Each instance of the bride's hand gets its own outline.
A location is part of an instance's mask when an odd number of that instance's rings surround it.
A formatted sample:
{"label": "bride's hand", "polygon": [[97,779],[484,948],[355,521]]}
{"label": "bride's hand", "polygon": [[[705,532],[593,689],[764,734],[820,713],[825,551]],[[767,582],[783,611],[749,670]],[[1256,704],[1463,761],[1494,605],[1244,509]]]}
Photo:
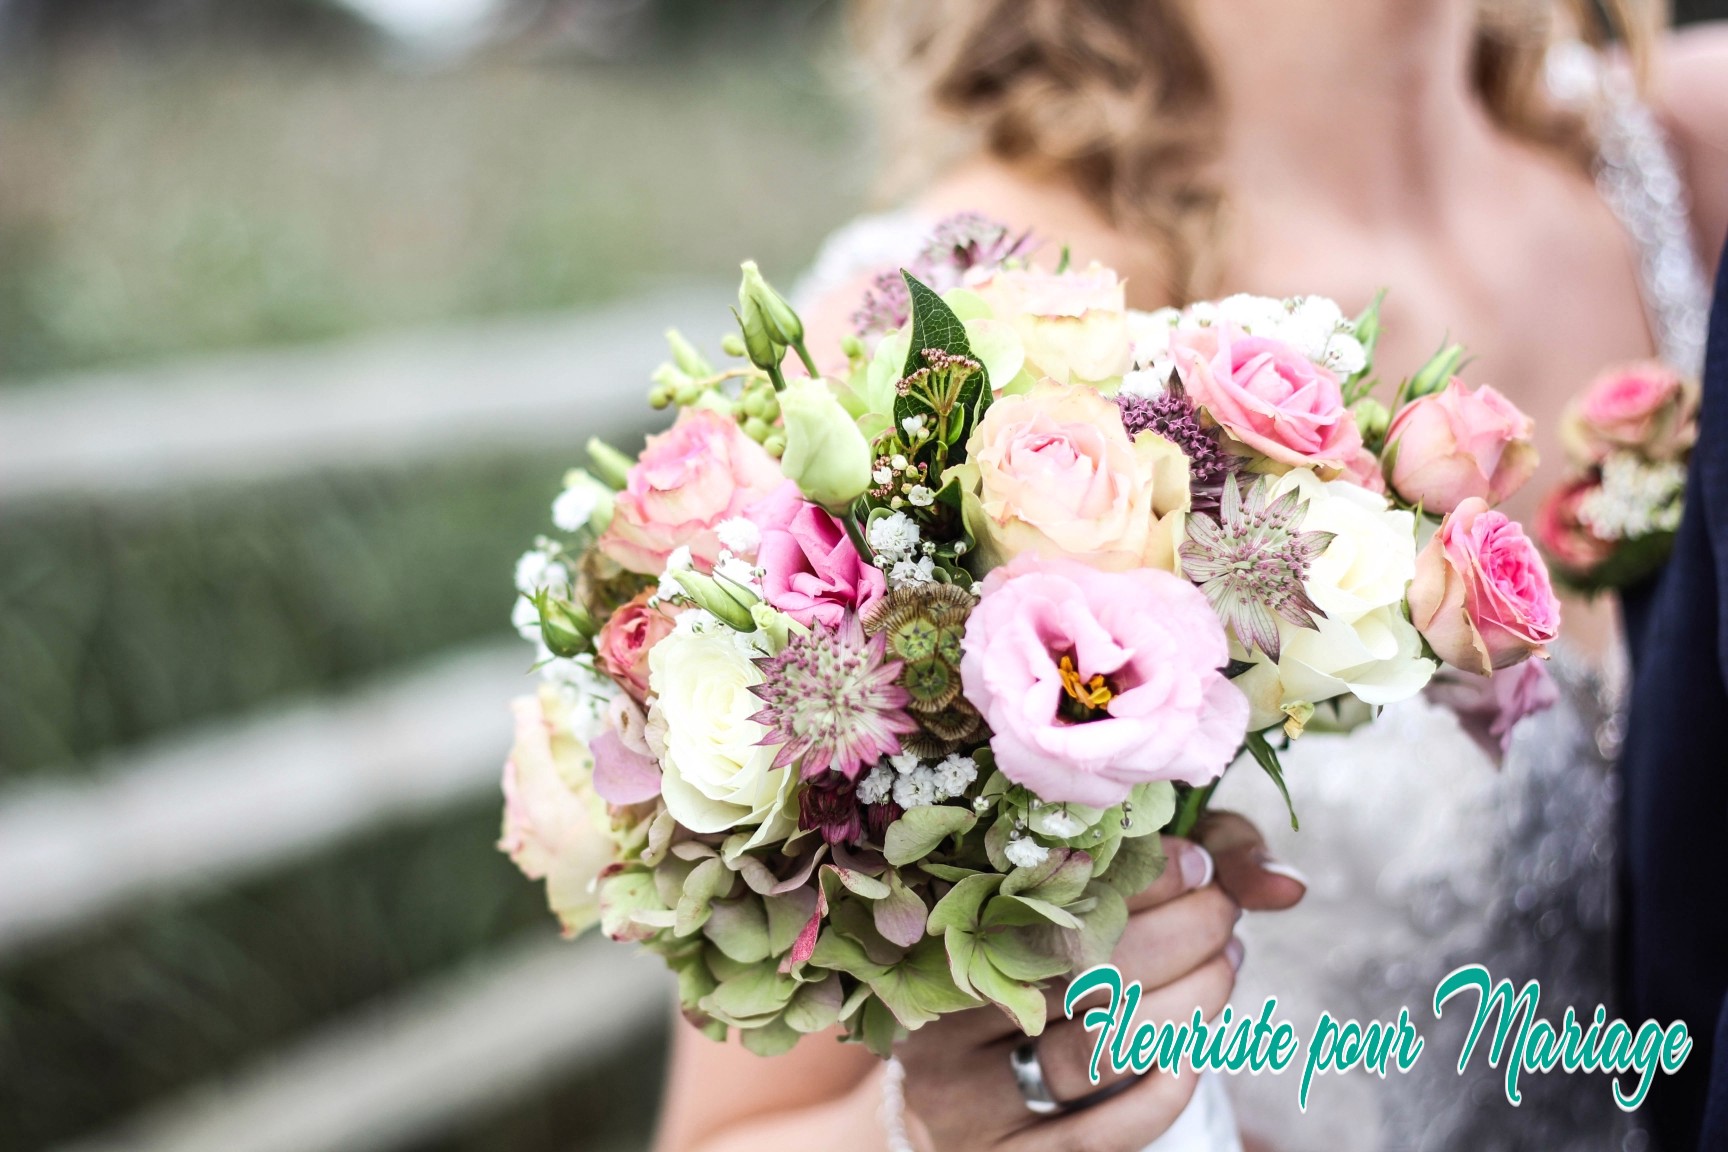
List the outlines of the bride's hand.
{"label": "bride's hand", "polygon": [[[1027,1109],[1010,1068],[1010,1054],[1025,1039],[1001,1011],[985,1007],[948,1017],[920,1029],[899,1047],[909,1125],[919,1146],[947,1152],[991,1148],[1101,1152],[1137,1152],[1168,1129],[1188,1102],[1198,1082],[1192,1071],[1179,1077],[1157,1071],[1085,1108],[1040,1118]],[[1129,902],[1130,919],[1112,958],[1126,981],[1140,981],[1143,991],[1138,1020],[1184,1020],[1198,1007],[1208,1020],[1221,1011],[1232,990],[1243,949],[1232,933],[1242,909],[1285,909],[1300,900],[1304,886],[1288,870],[1271,862],[1255,827],[1234,813],[1210,815],[1197,832],[1201,845],[1167,836],[1163,844],[1170,863],[1158,881]],[[1051,1092],[1061,1102],[1082,1101],[1125,1078],[1103,1069],[1100,1085],[1092,1085],[1086,1074],[1096,1036],[1062,1013],[1062,987],[1049,989],[1050,1022],[1038,1042],[1039,1059]]]}

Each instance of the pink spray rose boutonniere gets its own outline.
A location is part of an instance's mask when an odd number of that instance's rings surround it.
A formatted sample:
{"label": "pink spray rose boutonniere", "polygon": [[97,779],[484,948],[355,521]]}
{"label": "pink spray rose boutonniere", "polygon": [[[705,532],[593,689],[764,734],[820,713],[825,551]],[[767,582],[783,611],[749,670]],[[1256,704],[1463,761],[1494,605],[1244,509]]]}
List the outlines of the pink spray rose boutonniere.
{"label": "pink spray rose boutonniere", "polygon": [[1449,514],[1419,556],[1409,595],[1412,621],[1443,661],[1465,671],[1486,675],[1535,655],[1545,655],[1545,646],[1557,637],[1561,611],[1544,562],[1520,526],[1476,497],[1470,497]]}
{"label": "pink spray rose boutonniere", "polygon": [[1491,505],[1499,505],[1530,478],[1539,459],[1532,441],[1534,421],[1493,388],[1486,386],[1471,390],[1454,376],[1441,390],[1418,398],[1401,408],[1388,427],[1386,441],[1394,455],[1390,473],[1391,487],[1405,500],[1439,516],[1451,512],[1468,498],[1481,498]]}
{"label": "pink spray rose boutonniere", "polygon": [[660,575],[671,552],[685,544],[704,570],[712,567],[721,548],[713,528],[771,492],[785,480],[775,460],[727,417],[706,408],[684,408],[671,430],[649,437],[641,457],[629,471],[625,488],[616,494],[612,520],[598,542],[600,550],[630,572]]}
{"label": "pink spray rose boutonniere", "polygon": [[1560,427],[1562,440],[1580,464],[1599,463],[1613,451],[1634,450],[1655,461],[1677,457],[1691,446],[1697,433],[1692,413],[1696,402],[1695,389],[1667,366],[1657,362],[1643,362],[1611,369],[1601,374],[1567,410]]}
{"label": "pink spray rose boutonniere", "polygon": [[1344,403],[1339,378],[1281,340],[1237,334],[1227,322],[1214,327],[1176,331],[1170,339],[1177,372],[1191,399],[1228,433],[1250,451],[1280,465],[1309,466],[1335,471],[1350,465],[1363,445],[1359,429]]}
{"label": "pink spray rose boutonniere", "polygon": [[1072,561],[1024,555],[985,578],[982,599],[969,618],[963,642],[962,673],[966,696],[992,727],[995,761],[1008,778],[1033,790],[1044,800],[1104,807],[1123,801],[1136,784],[1164,780],[1203,785],[1220,775],[1242,744],[1249,713],[1247,698],[1221,674],[1229,654],[1224,629],[1199,589],[1170,573],[1148,569],[1106,573]]}

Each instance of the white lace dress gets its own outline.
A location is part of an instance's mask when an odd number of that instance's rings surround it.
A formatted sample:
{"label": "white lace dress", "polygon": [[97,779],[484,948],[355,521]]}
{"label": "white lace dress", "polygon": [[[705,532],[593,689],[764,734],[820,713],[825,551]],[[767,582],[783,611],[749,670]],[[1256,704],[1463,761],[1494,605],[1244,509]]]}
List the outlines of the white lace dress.
{"label": "white lace dress", "polygon": [[[1232,770],[1213,802],[1254,818],[1280,859],[1295,863],[1311,880],[1303,905],[1287,915],[1247,917],[1238,929],[1247,951],[1233,1003],[1237,1014],[1255,1015],[1268,995],[1304,1038],[1322,1010],[1341,1018],[1394,1020],[1407,1005],[1429,1045],[1411,1072],[1382,1080],[1359,1073],[1318,1077],[1305,1116],[1297,1108],[1298,1074],[1229,1077],[1224,1083],[1243,1129],[1282,1152],[1581,1151],[1644,1147],[1598,1076],[1524,1075],[1520,1108],[1506,1102],[1500,1072],[1485,1068],[1480,1051],[1465,1077],[1455,1071],[1466,1024],[1457,1011],[1436,1023],[1430,1009],[1433,988],[1454,966],[1476,961],[1517,983],[1539,978],[1547,1012],[1612,1002],[1611,975],[1621,668],[1589,667],[1560,650],[1550,666],[1563,692],[1560,704],[1521,726],[1498,771],[1448,710],[1420,698],[1387,709],[1377,722],[1345,735],[1308,734],[1282,757],[1302,829],[1292,833],[1281,798],[1251,763]],[[1664,360],[1691,374],[1701,366],[1709,293],[1690,240],[1683,186],[1655,117],[1577,45],[1551,56],[1550,81],[1558,95],[1588,110],[1599,141],[1598,187],[1639,248],[1642,293]],[[857,219],[831,237],[799,291],[810,297],[911,257],[932,223],[905,213]],[[1176,1128],[1152,1147],[1159,1152],[1225,1152],[1233,1146],[1226,1105],[1214,1082]]]}

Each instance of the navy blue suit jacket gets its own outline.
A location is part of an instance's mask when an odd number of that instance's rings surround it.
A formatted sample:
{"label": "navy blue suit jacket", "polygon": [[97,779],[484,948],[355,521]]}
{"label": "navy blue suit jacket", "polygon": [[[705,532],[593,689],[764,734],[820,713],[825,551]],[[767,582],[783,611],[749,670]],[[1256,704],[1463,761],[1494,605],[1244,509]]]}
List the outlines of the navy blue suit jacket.
{"label": "navy blue suit jacket", "polygon": [[1654,1086],[1643,1108],[1663,1152],[1728,1152],[1728,868],[1728,544],[1728,263],[1725,257],[1719,272],[1708,345],[1700,434],[1688,477],[1685,514],[1670,562],[1656,578],[1624,598],[1634,671],[1623,763],[1623,876],[1622,984],[1630,1019],[1684,1020],[1697,1044],[1678,1076]]}

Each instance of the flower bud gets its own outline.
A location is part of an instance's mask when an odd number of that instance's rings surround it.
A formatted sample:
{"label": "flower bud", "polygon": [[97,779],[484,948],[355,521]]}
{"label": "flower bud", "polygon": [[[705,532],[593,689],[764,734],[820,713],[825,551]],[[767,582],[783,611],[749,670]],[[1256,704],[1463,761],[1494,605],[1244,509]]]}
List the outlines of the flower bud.
{"label": "flower bud", "polygon": [[749,633],[757,630],[757,624],[751,610],[761,600],[746,588],[731,581],[702,574],[692,569],[670,573],[691,600],[737,631]]}
{"label": "flower bud", "polygon": [[530,598],[538,614],[543,642],[553,655],[562,658],[571,658],[589,650],[592,638],[598,630],[598,626],[584,609],[573,603],[556,597],[548,590],[542,590]]}
{"label": "flower bud", "polygon": [[668,328],[664,334],[678,369],[689,376],[696,377],[708,377],[715,374],[714,368],[690,342],[676,328]]}
{"label": "flower bud", "polygon": [[784,428],[784,452],[780,463],[784,475],[795,481],[806,498],[838,514],[868,489],[871,483],[871,448],[853,418],[835,398],[825,380],[802,378],[790,382],[780,398]]}
{"label": "flower bud", "polygon": [[721,349],[725,355],[736,358],[742,358],[746,356],[747,352],[745,345],[739,334],[730,332],[721,337]]}
{"label": "flower bud", "polygon": [[1454,343],[1443,348],[1416,372],[1407,385],[1406,400],[1413,400],[1439,391],[1455,375],[1462,364],[1465,348],[1460,344]]}
{"label": "flower bud", "polygon": [[1351,410],[1363,439],[1371,443],[1378,443],[1384,438],[1392,416],[1386,406],[1370,396],[1364,396],[1351,405]]}
{"label": "flower bud", "polygon": [[772,374],[778,371],[784,352],[784,346],[776,342],[754,298],[741,294],[739,306],[734,313],[740,326],[746,356],[754,366]]}
{"label": "flower bud", "polygon": [[626,486],[630,470],[634,466],[635,460],[597,438],[590,438],[586,446],[593,468],[593,473],[602,481],[614,490],[621,490]]}
{"label": "flower bud", "polygon": [[796,345],[803,340],[804,332],[802,323],[796,312],[785,299],[762,278],[756,261],[745,261],[741,266],[743,275],[740,290],[741,304],[747,296],[754,299],[773,339],[782,346]]}

